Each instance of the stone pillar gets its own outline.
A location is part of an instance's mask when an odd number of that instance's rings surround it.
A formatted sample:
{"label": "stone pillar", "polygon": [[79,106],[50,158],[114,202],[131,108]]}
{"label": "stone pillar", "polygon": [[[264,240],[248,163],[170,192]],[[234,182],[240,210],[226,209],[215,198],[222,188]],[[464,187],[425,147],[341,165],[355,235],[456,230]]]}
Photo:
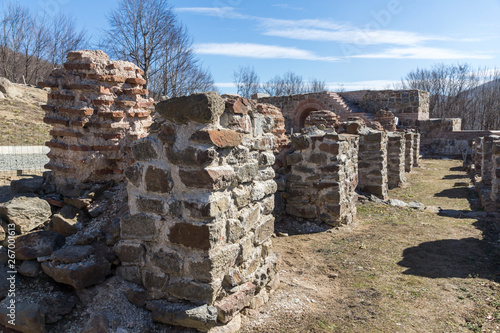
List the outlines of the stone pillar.
{"label": "stone pillar", "polygon": [[414,139],[415,133],[411,132],[406,132],[405,135],[405,141],[406,139],[405,146],[405,171],[409,173],[410,172],[412,171],[414,162]]}
{"label": "stone pillar", "polygon": [[474,148],[475,152],[474,157],[475,175],[481,175],[482,161],[483,141],[484,139],[485,138],[481,137],[474,140]]}
{"label": "stone pillar", "polygon": [[[215,91],[170,99],[159,103],[156,108],[160,116],[152,127],[151,135],[134,143],[132,149],[136,163],[127,170],[130,215],[121,220],[121,240],[115,250],[122,263],[117,272],[126,279],[144,285],[153,301],[147,304],[156,321],[207,330],[218,323],[227,323],[245,307],[261,303],[278,281],[276,270],[276,255],[272,253],[271,237],[274,232],[274,218],[272,214],[276,189],[274,178],[274,137],[271,117],[260,114],[253,103],[244,99],[224,100]],[[221,118],[226,126],[221,125]]]}
{"label": "stone pillar", "polygon": [[358,160],[358,172],[359,176],[358,189],[364,192],[371,193],[384,200],[388,200],[388,184],[387,161],[387,133],[379,131],[372,131],[369,133],[360,135],[359,153]]}
{"label": "stone pillar", "polygon": [[496,169],[495,166],[496,161],[495,160],[493,150],[496,145],[495,142],[500,139],[500,137],[491,135],[483,138],[481,166],[481,182],[478,184],[476,184],[481,203],[485,211],[490,212],[495,211],[496,207],[495,206],[494,200],[496,200],[496,195],[492,193],[493,186]]}
{"label": "stone pillar", "polygon": [[286,212],[290,215],[307,219],[318,219],[330,225],[335,226],[352,222],[355,217],[357,196],[355,191],[358,181],[358,158],[359,140],[358,136],[345,134],[338,135],[334,132],[325,132],[315,129],[308,133],[302,134],[295,134],[292,138],[292,146],[296,150],[287,156],[287,163],[290,167],[290,171],[287,176],[285,200],[286,204]]}
{"label": "stone pillar", "polygon": [[492,204],[496,211],[500,213],[500,137],[498,137],[493,141],[492,154],[492,166],[493,164],[492,173],[492,185],[491,196]]}
{"label": "stone pillar", "polygon": [[129,148],[132,142],[147,135],[148,128],[151,123],[150,109],[154,106],[152,99],[147,98],[148,91],[142,88],[145,83],[142,70],[130,62],[118,61],[110,61],[107,55],[101,51],[77,51],[69,53],[63,69],[54,70],[48,79],[39,85],[51,88],[47,104],[41,107],[46,111],[44,122],[53,126],[51,131],[52,139],[45,144],[51,149],[48,155],[50,161],[45,167],[52,170],[55,184],[59,188],[69,185],[79,187],[86,183],[115,180],[119,181],[123,179],[123,172],[130,162]]}
{"label": "stone pillar", "polygon": [[376,121],[380,123],[384,130],[389,131],[396,131],[396,123],[394,113],[390,111],[384,110],[379,110],[381,111],[376,112],[373,117],[374,121]]}
{"label": "stone pillar", "polygon": [[419,167],[420,165],[420,144],[421,134],[419,133],[414,133],[413,155],[413,167]]}
{"label": "stone pillar", "polygon": [[495,136],[488,136],[483,138],[482,161],[481,170],[482,178],[481,182],[484,187],[490,188],[492,184],[492,180],[493,158],[493,143],[497,137]]}
{"label": "stone pillar", "polygon": [[405,133],[399,132],[388,132],[388,183],[389,189],[401,186],[406,181],[405,172],[405,156],[406,146]]}

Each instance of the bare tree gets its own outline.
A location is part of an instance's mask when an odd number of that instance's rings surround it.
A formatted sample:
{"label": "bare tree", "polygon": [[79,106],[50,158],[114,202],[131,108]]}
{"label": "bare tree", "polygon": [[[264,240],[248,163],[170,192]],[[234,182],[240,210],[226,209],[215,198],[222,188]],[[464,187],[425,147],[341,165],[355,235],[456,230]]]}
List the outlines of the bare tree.
{"label": "bare tree", "polygon": [[[169,31],[175,27],[176,17],[168,5],[166,0],[120,0],[118,4],[118,8],[112,11],[109,16],[110,29],[106,31],[104,44],[112,56],[133,62],[144,71],[145,78],[149,83],[150,77],[159,66],[159,62],[164,56],[166,41]],[[148,84],[144,87],[148,89]]]}
{"label": "bare tree", "polygon": [[430,95],[430,115],[434,118],[441,118],[454,117],[463,119],[462,123],[464,129],[494,129],[500,127],[500,74],[499,70],[475,69],[467,64],[448,65],[438,64],[429,69],[418,69],[409,73],[402,81],[402,89],[419,89],[428,91]]}
{"label": "bare tree", "polygon": [[322,81],[316,78],[311,78],[305,89],[305,92],[310,93],[327,91],[327,86],[325,81]]}
{"label": "bare tree", "polygon": [[303,93],[307,90],[306,85],[303,80],[303,77],[292,72],[288,70],[283,76],[277,75],[265,83],[262,88],[266,93],[272,96],[281,96],[299,94]]}
{"label": "bare tree", "polygon": [[253,66],[244,66],[246,67],[241,66],[238,70],[233,72],[233,76],[235,85],[236,85],[238,94],[246,98],[251,98],[251,96],[259,92],[260,88],[260,79]]}
{"label": "bare tree", "polygon": [[113,10],[109,16],[110,29],[106,30],[103,46],[112,57],[132,61],[144,71],[147,83],[144,88],[151,90],[153,95],[166,95],[170,97],[191,93],[196,91],[214,89],[213,79],[209,71],[202,68],[195,56],[192,46],[192,42],[185,27],[180,25],[167,0],[120,0],[117,9]]}
{"label": "bare tree", "polygon": [[49,61],[54,64],[60,66],[65,62],[66,56],[70,51],[81,49],[87,47],[88,41],[85,30],[78,31],[76,27],[76,21],[74,17],[62,14],[60,14],[53,19],[50,29],[50,33],[51,37],[49,49]]}

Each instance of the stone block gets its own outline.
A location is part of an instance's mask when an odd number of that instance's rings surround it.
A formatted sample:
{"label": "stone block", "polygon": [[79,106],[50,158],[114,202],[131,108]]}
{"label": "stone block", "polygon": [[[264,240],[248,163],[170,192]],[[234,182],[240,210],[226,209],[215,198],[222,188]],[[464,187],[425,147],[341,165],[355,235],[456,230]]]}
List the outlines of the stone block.
{"label": "stone block", "polygon": [[205,225],[199,225],[188,223],[177,223],[170,228],[169,239],[172,243],[183,245],[191,248],[205,250],[209,250],[211,246],[210,239],[210,230],[209,226]]}
{"label": "stone block", "polygon": [[217,154],[216,150],[196,147],[191,146],[181,151],[177,150],[173,145],[166,145],[165,150],[167,157],[171,163],[178,165],[185,166],[206,166],[210,164],[217,159]]}
{"label": "stone block", "polygon": [[170,303],[166,301],[161,301],[157,300],[148,302],[146,306],[148,310],[152,312],[155,321],[171,325],[176,325],[185,327],[194,328],[202,332],[206,332],[216,325],[217,319],[217,310],[215,307],[206,305],[196,305],[180,303]]}
{"label": "stone block", "polygon": [[181,169],[179,171],[179,175],[182,182],[186,187],[197,188],[201,188],[213,190],[222,190],[230,186],[236,177],[234,171],[230,168],[214,168],[210,169],[199,169],[195,170]]}
{"label": "stone block", "polygon": [[48,202],[37,197],[31,197],[19,196],[21,197],[16,197],[9,201],[0,205],[0,217],[15,225],[15,231],[22,234],[30,231],[47,222],[52,214],[50,206]]}
{"label": "stone block", "polygon": [[145,182],[147,191],[155,192],[160,193],[169,193],[173,186],[172,182],[170,172],[166,170],[152,166],[148,166],[148,167],[145,173]]}
{"label": "stone block", "polygon": [[136,200],[137,209],[142,212],[152,214],[156,214],[160,215],[165,214],[165,209],[164,204],[162,200],[149,198],[145,197],[137,197]]}
{"label": "stone block", "polygon": [[150,140],[146,138],[134,142],[132,145],[132,150],[134,157],[137,161],[149,161],[158,158],[158,155],[154,147],[154,143]]}
{"label": "stone block", "polygon": [[164,290],[168,293],[175,297],[179,299],[190,301],[197,303],[205,303],[209,304],[213,303],[215,292],[212,286],[208,285],[208,284],[191,281],[181,281],[167,285]]}
{"label": "stone block", "polygon": [[204,93],[198,93],[188,96],[177,97],[168,99],[168,100],[159,102],[156,106],[156,111],[165,119],[178,124],[186,124],[192,121],[204,124],[211,123],[215,123],[223,113],[225,108],[225,101],[215,92],[208,92]]}
{"label": "stone block", "polygon": [[243,138],[243,134],[232,130],[222,129],[216,129],[214,130],[204,130],[194,133],[191,139],[193,141],[206,144],[212,144],[219,148],[227,148],[236,147],[241,144]]}
{"label": "stone block", "polygon": [[138,264],[143,262],[145,253],[145,249],[142,244],[134,243],[129,243],[121,241],[114,248],[114,252],[122,263],[133,263]]}
{"label": "stone block", "polygon": [[274,218],[273,216],[269,216],[264,219],[264,221],[260,225],[256,227],[255,232],[255,244],[260,245],[267,241],[274,233]]}
{"label": "stone block", "polygon": [[122,238],[127,239],[138,239],[149,240],[153,239],[156,235],[157,230],[155,220],[152,216],[145,214],[137,214],[135,215],[129,215],[122,217],[121,222],[121,234]]}
{"label": "stone block", "polygon": [[237,292],[231,295],[226,297],[220,301],[215,304],[218,314],[218,319],[223,323],[227,323],[233,319],[235,315],[239,313],[243,309],[249,306],[252,299],[255,294],[256,290],[256,286],[252,283],[249,282],[239,287]]}

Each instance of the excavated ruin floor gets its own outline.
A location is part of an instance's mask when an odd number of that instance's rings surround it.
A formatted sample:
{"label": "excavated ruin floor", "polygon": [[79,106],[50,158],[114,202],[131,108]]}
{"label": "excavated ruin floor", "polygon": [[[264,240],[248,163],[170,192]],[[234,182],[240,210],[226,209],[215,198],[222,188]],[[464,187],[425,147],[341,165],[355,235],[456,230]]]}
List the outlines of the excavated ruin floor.
{"label": "excavated ruin floor", "polygon": [[[496,332],[500,332],[500,261],[498,220],[491,218],[460,218],[477,205],[477,196],[471,188],[453,185],[470,180],[461,167],[462,162],[455,160],[423,160],[421,168],[414,169],[404,187],[390,191],[390,197],[408,202],[416,200],[428,206],[441,207],[444,211],[440,214],[368,202],[358,205],[358,220],[355,225],[306,235],[291,235],[297,226],[289,223],[290,236],[274,238],[275,250],[281,254],[281,289],[275,292],[269,303],[258,311],[248,310],[243,320],[243,332]],[[285,232],[287,224],[277,226]],[[477,212],[478,217],[485,212]]]}
{"label": "excavated ruin floor", "polygon": [[[430,212],[398,207],[366,201],[358,205],[358,222],[349,226],[328,230],[313,224],[299,225],[293,219],[277,224],[281,237],[274,238],[274,249],[281,254],[280,272],[282,283],[268,303],[258,310],[245,310],[242,320],[242,332],[496,332],[500,332],[500,264],[499,221],[491,217],[469,218],[474,215],[485,216],[484,212],[471,213],[471,207],[477,207],[477,196],[472,188],[463,185],[470,180],[462,170],[460,160],[422,160],[422,166],[408,175],[408,182],[404,187],[390,191],[390,197],[407,202],[418,201],[429,207]],[[82,304],[62,321],[74,323],[76,333],[81,326],[76,324],[89,315]],[[179,329],[164,325],[157,325],[151,332],[196,332],[189,329]],[[4,177],[0,186],[5,190],[11,177]],[[120,304],[108,304],[120,312]],[[311,233],[297,235],[297,229]],[[58,333],[57,328],[50,328],[50,332]],[[1,327],[0,332],[12,332]],[[41,293],[45,286],[39,286]]]}

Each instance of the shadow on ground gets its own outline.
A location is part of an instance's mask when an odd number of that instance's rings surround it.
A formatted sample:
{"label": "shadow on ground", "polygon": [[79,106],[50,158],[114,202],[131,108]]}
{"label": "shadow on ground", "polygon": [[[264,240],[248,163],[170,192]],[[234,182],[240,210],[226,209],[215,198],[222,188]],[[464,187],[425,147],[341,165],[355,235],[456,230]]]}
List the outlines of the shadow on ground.
{"label": "shadow on ground", "polygon": [[422,243],[415,247],[408,248],[403,251],[403,259],[397,264],[408,269],[402,274],[419,276],[431,278],[447,278],[454,277],[458,278],[479,277],[493,281],[500,282],[500,249],[498,241],[500,238],[500,221],[496,221],[491,219],[481,219],[472,224],[483,232],[483,238],[448,239]]}
{"label": "shadow on ground", "polygon": [[471,178],[467,175],[447,175],[442,178],[442,179],[446,180],[463,179],[467,179]]}

